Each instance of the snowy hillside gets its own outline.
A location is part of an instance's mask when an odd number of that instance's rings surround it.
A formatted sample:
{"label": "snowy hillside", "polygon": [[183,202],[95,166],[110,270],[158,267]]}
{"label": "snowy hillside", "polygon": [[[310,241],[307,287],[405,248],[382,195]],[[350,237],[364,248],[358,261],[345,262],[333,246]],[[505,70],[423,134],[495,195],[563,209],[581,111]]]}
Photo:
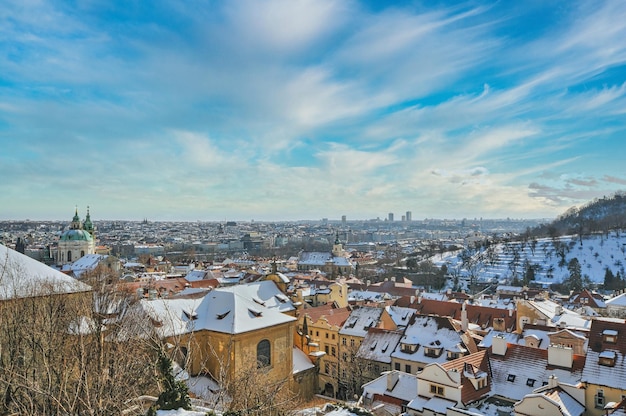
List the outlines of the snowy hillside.
{"label": "snowy hillside", "polygon": [[592,283],[603,284],[606,268],[610,269],[615,275],[620,274],[623,278],[626,261],[626,234],[619,232],[611,232],[607,234],[597,234],[585,236],[581,240],[576,236],[567,236],[554,238],[531,239],[525,241],[495,244],[485,248],[464,254],[457,252],[434,256],[431,260],[438,266],[446,264],[452,274],[457,274],[461,279],[467,281],[471,275],[479,281],[502,281],[516,277],[521,279],[529,265],[535,270],[535,282],[545,284],[559,283],[570,276],[567,265],[571,259],[577,258],[581,266],[582,276],[588,276]]}

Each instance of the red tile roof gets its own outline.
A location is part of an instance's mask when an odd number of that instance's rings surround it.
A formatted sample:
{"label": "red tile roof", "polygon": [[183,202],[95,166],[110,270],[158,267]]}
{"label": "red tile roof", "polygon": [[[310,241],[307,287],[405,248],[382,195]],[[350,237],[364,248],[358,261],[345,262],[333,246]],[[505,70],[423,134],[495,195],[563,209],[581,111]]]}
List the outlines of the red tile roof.
{"label": "red tile roof", "polygon": [[[441,364],[445,370],[455,370],[461,374],[461,382],[462,386],[461,395],[461,401],[466,405],[476,401],[486,396],[490,393],[491,379],[489,361],[487,350],[484,350]],[[487,383],[485,387],[478,389],[475,388],[471,381],[467,376],[468,373],[474,373],[478,370],[487,374]]]}

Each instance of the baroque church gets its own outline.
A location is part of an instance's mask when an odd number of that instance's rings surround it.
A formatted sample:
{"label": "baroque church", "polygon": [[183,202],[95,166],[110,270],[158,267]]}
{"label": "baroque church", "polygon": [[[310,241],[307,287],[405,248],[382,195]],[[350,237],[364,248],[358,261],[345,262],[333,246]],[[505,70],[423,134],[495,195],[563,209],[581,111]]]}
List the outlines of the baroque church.
{"label": "baroque church", "polygon": [[56,254],[56,261],[57,265],[62,265],[71,263],[86,255],[95,253],[95,230],[90,215],[88,206],[86,216],[84,222],[81,222],[77,208],[72,221],[68,229],[62,233],[59,239]]}

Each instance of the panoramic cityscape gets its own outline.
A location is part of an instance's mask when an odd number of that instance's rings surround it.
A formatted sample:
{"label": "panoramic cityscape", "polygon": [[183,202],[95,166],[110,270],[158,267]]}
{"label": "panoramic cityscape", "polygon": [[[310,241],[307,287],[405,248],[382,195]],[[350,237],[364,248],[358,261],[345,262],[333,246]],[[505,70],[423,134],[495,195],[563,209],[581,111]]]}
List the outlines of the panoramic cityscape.
{"label": "panoramic cityscape", "polygon": [[0,415],[275,416],[626,416],[626,60],[626,3],[617,1],[471,1],[269,0],[121,2],[35,0],[4,3],[0,15],[0,143],[0,411]]}

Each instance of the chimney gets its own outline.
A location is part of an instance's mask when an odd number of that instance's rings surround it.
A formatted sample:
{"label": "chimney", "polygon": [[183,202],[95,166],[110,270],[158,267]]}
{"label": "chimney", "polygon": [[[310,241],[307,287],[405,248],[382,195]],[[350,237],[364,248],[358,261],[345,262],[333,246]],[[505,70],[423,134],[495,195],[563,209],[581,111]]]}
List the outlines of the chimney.
{"label": "chimney", "polygon": [[558,378],[555,374],[549,376],[548,385],[548,387],[553,388],[557,387],[558,385]]}
{"label": "chimney", "polygon": [[387,391],[392,391],[398,382],[399,380],[399,372],[394,370],[395,371],[389,371],[386,376],[386,381],[387,386],[386,387]]}
{"label": "chimney", "polygon": [[513,308],[509,308],[509,317],[512,317],[513,315],[514,310]]}
{"label": "chimney", "polygon": [[492,338],[492,352],[494,355],[503,356],[506,354],[507,348],[507,342],[506,338],[502,335],[497,335]]}
{"label": "chimney", "polygon": [[464,301],[462,305],[461,318],[461,327],[462,331],[466,332],[468,329],[468,323],[469,325],[466,307],[468,301]]}
{"label": "chimney", "polygon": [[555,315],[562,315],[563,311],[563,307],[561,305],[557,305],[555,309]]}
{"label": "chimney", "polygon": [[410,296],[410,304],[413,304],[414,303],[416,298],[414,297],[416,296]]}
{"label": "chimney", "polygon": [[573,349],[562,345],[551,344],[548,348],[548,365],[571,369],[573,365]]}

